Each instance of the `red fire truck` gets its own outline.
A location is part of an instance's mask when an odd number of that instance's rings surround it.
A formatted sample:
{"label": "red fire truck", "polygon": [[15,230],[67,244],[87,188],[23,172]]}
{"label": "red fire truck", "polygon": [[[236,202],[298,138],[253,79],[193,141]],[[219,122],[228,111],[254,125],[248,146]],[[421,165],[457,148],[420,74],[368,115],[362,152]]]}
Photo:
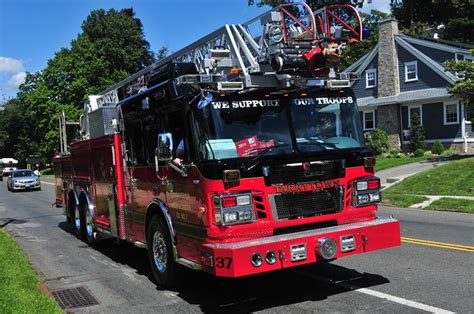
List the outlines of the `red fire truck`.
{"label": "red fire truck", "polygon": [[[356,78],[352,73],[337,73],[334,69],[345,43],[362,41],[363,30],[358,13],[353,7],[345,5],[332,6],[314,11],[302,2],[283,5],[244,24],[226,25],[183,49],[133,75],[95,96],[90,96],[80,122],[80,139],[68,140],[68,126],[74,124],[61,119],[61,153],[54,158],[56,185],[56,204],[62,207],[77,237],[92,245],[101,238],[116,238],[147,249],[154,276],[160,286],[174,285],[179,265],[226,277],[238,277],[339,258],[400,245],[400,224],[393,217],[376,217],[377,205],[381,199],[379,178],[374,175],[375,159],[364,143],[355,97],[350,90],[350,81]],[[254,35],[255,23],[264,32]]]}

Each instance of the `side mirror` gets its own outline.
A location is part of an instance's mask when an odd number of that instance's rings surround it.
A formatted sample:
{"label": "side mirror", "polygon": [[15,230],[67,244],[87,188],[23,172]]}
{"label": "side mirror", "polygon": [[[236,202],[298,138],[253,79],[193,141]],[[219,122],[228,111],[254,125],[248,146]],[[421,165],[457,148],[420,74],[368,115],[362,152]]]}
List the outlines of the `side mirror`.
{"label": "side mirror", "polygon": [[165,165],[170,163],[172,159],[173,143],[172,137],[171,133],[159,133],[157,139],[157,146],[155,150],[155,168],[156,174],[158,179],[162,180],[166,180],[168,176],[167,170],[166,168],[161,171],[159,166],[160,162],[164,162]]}
{"label": "side mirror", "polygon": [[156,151],[155,152],[158,161],[163,161],[168,162],[172,160],[173,158],[172,152],[173,150],[173,143],[172,134],[170,133],[162,133],[158,134]]}

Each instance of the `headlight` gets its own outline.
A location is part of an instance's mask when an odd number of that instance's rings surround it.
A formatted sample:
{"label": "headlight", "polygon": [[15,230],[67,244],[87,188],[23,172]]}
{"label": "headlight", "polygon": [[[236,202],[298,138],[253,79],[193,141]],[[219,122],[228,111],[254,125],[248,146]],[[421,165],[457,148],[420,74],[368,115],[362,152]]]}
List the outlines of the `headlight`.
{"label": "headlight", "polygon": [[254,220],[254,214],[253,207],[251,201],[251,195],[246,193],[247,194],[219,195],[214,195],[214,216],[216,224],[225,225],[229,225],[250,222]]}
{"label": "headlight", "polygon": [[354,206],[365,206],[381,202],[380,185],[380,179],[377,177],[371,177],[369,178],[359,179],[354,182],[353,203]]}

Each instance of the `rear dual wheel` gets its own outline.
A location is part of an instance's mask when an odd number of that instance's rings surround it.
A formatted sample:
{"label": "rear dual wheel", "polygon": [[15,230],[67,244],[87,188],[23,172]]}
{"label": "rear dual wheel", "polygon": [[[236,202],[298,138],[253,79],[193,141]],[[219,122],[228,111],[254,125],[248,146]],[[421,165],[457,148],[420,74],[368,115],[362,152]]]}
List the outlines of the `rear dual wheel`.
{"label": "rear dual wheel", "polygon": [[86,231],[85,230],[85,220],[82,212],[83,212],[78,204],[74,204],[73,207],[73,216],[72,220],[73,224],[74,232],[77,238],[81,240],[84,240]]}
{"label": "rear dual wheel", "polygon": [[89,210],[86,208],[84,209],[85,225],[85,239],[90,246],[94,246],[96,243],[96,239],[94,233],[95,233],[93,219],[92,215]]}
{"label": "rear dual wheel", "polygon": [[74,232],[77,238],[88,243],[90,246],[94,246],[96,243],[96,239],[94,235],[95,232],[93,223],[93,219],[91,214],[89,210],[80,205],[74,204],[73,207],[74,210],[72,219]]}

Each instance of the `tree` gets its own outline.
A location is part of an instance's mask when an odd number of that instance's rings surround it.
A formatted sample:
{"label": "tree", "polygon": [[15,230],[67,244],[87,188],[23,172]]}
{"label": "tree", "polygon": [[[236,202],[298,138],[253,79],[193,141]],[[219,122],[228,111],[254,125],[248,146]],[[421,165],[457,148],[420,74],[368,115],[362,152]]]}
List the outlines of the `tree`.
{"label": "tree", "polygon": [[373,132],[369,133],[367,133],[366,137],[366,141],[368,148],[379,154],[385,153],[388,149],[389,147],[389,143],[388,136],[386,132],[380,129],[376,128]]}
{"label": "tree", "polygon": [[150,48],[150,44],[145,40],[142,23],[139,19],[134,17],[134,12],[132,8],[118,11],[114,9],[107,11],[100,9],[91,12],[82,25],[83,34],[92,44],[95,57],[89,56],[94,60],[103,64],[100,68],[105,70],[101,77],[106,79],[94,82],[98,85],[99,91],[149,65],[155,61],[154,55]]}
{"label": "tree", "polygon": [[360,13],[362,18],[364,27],[368,28],[370,33],[369,37],[358,43],[348,45],[343,54],[339,68],[339,70],[345,69],[355,62],[365,54],[374,48],[378,41],[378,22],[387,16],[387,14],[380,11],[375,10],[371,10],[370,14]]}
{"label": "tree", "polygon": [[169,49],[168,48],[163,46],[159,49],[157,54],[156,55],[156,59],[159,60],[163,59],[168,56],[169,52]]}
{"label": "tree", "polygon": [[474,7],[471,0],[391,0],[392,13],[399,22],[399,24],[405,33],[411,35],[427,36],[431,37],[435,32],[439,34],[440,38],[453,41],[468,42],[473,42],[474,38],[474,19],[472,19]]}
{"label": "tree", "polygon": [[[456,72],[460,74],[463,73],[463,78],[460,80],[449,89],[450,93],[462,99],[464,103],[470,107],[470,111],[471,115],[474,115],[474,63],[469,60],[458,61],[452,60],[447,62],[447,67],[445,68],[449,71]],[[471,50],[471,55],[474,55],[474,49]]]}
{"label": "tree", "polygon": [[419,115],[415,112],[411,117],[411,126],[409,131],[410,145],[410,149],[413,153],[414,152],[419,149],[424,149],[425,143],[425,131],[421,124]]}
{"label": "tree", "polygon": [[82,110],[83,103],[88,95],[95,94],[116,82],[149,65],[155,60],[149,44],[145,39],[142,25],[139,19],[135,18],[133,9],[124,9],[119,11],[112,9],[107,11],[100,9],[91,12],[82,25],[82,33],[72,40],[70,48],[61,48],[49,62],[46,68],[40,72],[28,74],[24,83],[20,87],[16,98],[5,103],[5,110],[0,111],[0,151],[21,159],[33,154],[40,154],[43,162],[50,161],[53,152],[59,149],[59,137],[58,122],[59,114],[64,111],[68,120],[77,120]]}

